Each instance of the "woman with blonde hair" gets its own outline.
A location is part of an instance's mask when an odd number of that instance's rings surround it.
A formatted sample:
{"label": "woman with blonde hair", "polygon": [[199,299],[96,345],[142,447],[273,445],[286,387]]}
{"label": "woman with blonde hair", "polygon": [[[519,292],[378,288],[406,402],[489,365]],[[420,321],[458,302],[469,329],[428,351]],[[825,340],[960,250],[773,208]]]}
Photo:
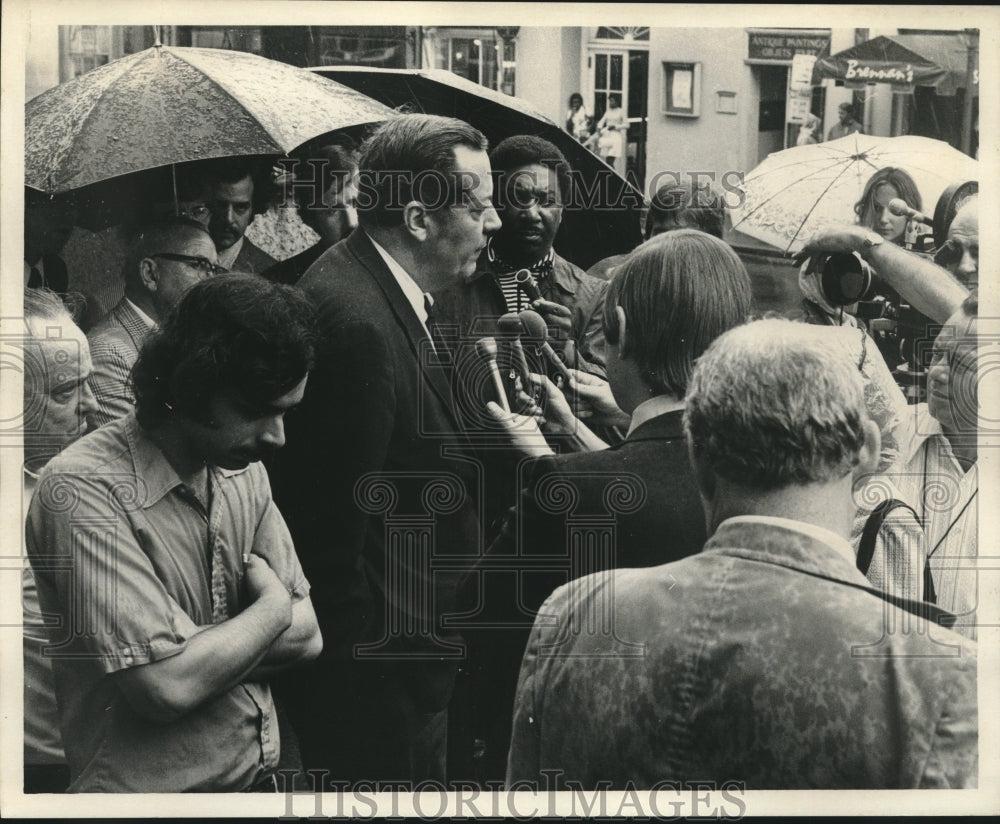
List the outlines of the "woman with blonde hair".
{"label": "woman with blonde hair", "polygon": [[888,241],[900,246],[905,245],[908,219],[904,216],[895,216],[889,209],[889,203],[894,199],[902,199],[911,209],[922,211],[922,199],[915,183],[910,175],[902,169],[893,167],[886,167],[879,170],[868,180],[861,198],[855,205],[854,210],[860,224],[876,232]]}

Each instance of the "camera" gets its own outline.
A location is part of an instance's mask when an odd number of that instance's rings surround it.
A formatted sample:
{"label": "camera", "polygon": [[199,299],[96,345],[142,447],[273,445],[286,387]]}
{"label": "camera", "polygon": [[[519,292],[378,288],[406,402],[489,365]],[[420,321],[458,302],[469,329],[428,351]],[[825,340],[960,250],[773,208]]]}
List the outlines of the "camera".
{"label": "camera", "polygon": [[817,260],[817,266],[821,274],[821,284],[824,296],[832,306],[846,306],[864,300],[868,300],[875,296],[875,274],[870,265],[856,253],[831,253]]}

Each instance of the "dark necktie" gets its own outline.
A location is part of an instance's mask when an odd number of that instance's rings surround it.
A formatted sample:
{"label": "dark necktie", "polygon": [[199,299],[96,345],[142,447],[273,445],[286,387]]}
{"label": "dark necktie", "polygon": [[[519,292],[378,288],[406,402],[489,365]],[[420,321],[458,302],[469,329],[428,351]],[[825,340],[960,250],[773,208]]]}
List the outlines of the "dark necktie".
{"label": "dark necktie", "polygon": [[425,325],[436,352],[440,356],[446,352],[446,346],[436,322],[433,306],[433,297],[428,293],[424,293],[424,306],[427,316]]}

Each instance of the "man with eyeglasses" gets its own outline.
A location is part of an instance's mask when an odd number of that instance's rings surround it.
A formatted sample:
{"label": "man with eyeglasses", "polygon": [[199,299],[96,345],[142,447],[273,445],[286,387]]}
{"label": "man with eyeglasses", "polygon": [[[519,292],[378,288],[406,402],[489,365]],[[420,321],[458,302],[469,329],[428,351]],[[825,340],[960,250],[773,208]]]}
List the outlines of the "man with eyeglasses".
{"label": "man with eyeglasses", "polygon": [[89,384],[97,400],[98,408],[91,420],[95,426],[100,426],[130,413],[135,403],[130,374],[143,343],[150,332],[161,322],[189,288],[206,277],[224,271],[218,264],[215,246],[206,228],[196,220],[184,217],[175,217],[148,226],[140,231],[130,251],[125,268],[125,294],[109,315],[92,329],[88,336],[94,368]]}
{"label": "man with eyeglasses", "polygon": [[975,290],[978,286],[979,233],[978,224],[978,194],[966,201],[957,212],[949,227],[947,239],[935,256],[935,261],[946,268],[962,285],[971,290]]}

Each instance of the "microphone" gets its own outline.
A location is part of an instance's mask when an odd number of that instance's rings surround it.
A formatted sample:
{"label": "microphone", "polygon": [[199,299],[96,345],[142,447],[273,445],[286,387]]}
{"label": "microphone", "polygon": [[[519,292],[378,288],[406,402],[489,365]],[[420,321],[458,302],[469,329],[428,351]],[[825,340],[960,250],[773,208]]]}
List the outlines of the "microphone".
{"label": "microphone", "polygon": [[516,365],[519,370],[524,391],[528,392],[531,386],[529,369],[520,339],[523,329],[521,320],[516,312],[508,312],[498,319],[498,333],[504,340],[508,341],[517,361]]}
{"label": "microphone", "polygon": [[509,413],[510,409],[497,362],[498,347],[494,338],[488,337],[477,340],[476,345],[478,356],[486,361],[496,392],[499,404],[505,412]]}
{"label": "microphone", "polygon": [[519,317],[527,337],[534,341],[539,341],[536,345],[538,350],[542,352],[568,386],[572,378],[567,368],[548,342],[548,329],[545,321],[540,314],[532,310],[525,310],[519,313]]}
{"label": "microphone", "polygon": [[522,268],[515,273],[515,281],[517,285],[525,294],[531,302],[542,298],[537,283],[531,273],[528,269]]}
{"label": "microphone", "polygon": [[901,198],[893,198],[887,205],[889,212],[895,216],[904,216],[911,220],[927,225],[933,225],[933,219],[910,207]]}

